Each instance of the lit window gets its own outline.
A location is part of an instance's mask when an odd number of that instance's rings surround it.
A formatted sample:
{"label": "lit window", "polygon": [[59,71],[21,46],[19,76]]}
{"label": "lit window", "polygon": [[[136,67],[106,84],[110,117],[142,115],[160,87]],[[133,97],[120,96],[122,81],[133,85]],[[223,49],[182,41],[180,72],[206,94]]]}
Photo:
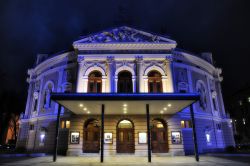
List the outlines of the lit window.
{"label": "lit window", "polygon": [[243,119],[243,123],[245,126],[246,122],[245,118],[243,118]]}
{"label": "lit window", "polygon": [[181,128],[192,128],[192,124],[190,120],[182,120],[181,123]]}
{"label": "lit window", "polygon": [[61,122],[61,126],[60,124],[61,128],[65,128],[69,129],[70,127],[70,121],[68,120],[62,120]]}
{"label": "lit window", "polygon": [[240,105],[242,105],[242,101],[240,99],[239,104]]}
{"label": "lit window", "polygon": [[160,122],[158,122],[156,126],[158,128],[164,128],[163,124]]}
{"label": "lit window", "polygon": [[248,101],[250,104],[250,97],[248,97]]}
{"label": "lit window", "polygon": [[206,141],[209,145],[211,142],[211,138],[210,133],[206,133]]}
{"label": "lit window", "polygon": [[70,128],[70,121],[66,121],[66,128]]}
{"label": "lit window", "polygon": [[61,121],[61,128],[65,128],[65,121]]}
{"label": "lit window", "polygon": [[41,131],[40,134],[40,139],[39,146],[44,146],[45,140],[45,131]]}

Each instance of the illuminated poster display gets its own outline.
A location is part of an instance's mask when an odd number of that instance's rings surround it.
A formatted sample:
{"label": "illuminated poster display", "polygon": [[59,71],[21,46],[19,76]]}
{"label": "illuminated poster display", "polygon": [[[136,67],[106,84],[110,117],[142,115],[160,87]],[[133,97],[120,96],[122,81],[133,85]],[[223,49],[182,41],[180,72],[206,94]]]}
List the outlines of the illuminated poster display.
{"label": "illuminated poster display", "polygon": [[181,132],[179,131],[172,131],[171,134],[172,144],[181,144]]}
{"label": "illuminated poster display", "polygon": [[107,144],[112,144],[113,143],[112,134],[113,133],[104,133],[104,143]]}
{"label": "illuminated poster display", "polygon": [[142,144],[147,143],[147,133],[145,132],[140,132],[138,133],[139,137],[139,142],[137,143]]}
{"label": "illuminated poster display", "polygon": [[80,132],[71,132],[70,136],[70,140],[71,144],[79,144],[80,136]]}

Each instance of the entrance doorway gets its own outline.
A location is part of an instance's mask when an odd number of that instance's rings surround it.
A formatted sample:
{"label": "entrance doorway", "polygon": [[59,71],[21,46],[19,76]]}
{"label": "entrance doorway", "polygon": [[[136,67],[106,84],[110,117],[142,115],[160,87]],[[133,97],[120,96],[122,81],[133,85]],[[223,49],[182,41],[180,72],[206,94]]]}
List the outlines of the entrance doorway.
{"label": "entrance doorway", "polygon": [[152,152],[155,153],[164,153],[168,152],[168,138],[167,129],[167,125],[163,120],[159,119],[154,119],[152,123],[151,136],[151,140]]}
{"label": "entrance doorway", "polygon": [[117,153],[134,153],[135,151],[134,134],[134,127],[131,121],[127,120],[122,120],[118,123],[117,128]]}
{"label": "entrance doorway", "polygon": [[100,127],[98,121],[99,120],[94,119],[91,119],[87,120],[84,126],[83,146],[83,152],[86,153],[99,153],[100,147]]}

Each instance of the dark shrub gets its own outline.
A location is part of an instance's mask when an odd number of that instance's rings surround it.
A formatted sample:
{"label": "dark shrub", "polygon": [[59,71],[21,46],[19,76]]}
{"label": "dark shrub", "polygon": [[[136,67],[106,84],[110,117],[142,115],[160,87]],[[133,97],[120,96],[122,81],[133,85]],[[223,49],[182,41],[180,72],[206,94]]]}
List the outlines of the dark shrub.
{"label": "dark shrub", "polygon": [[231,153],[236,152],[236,148],[233,146],[227,146],[226,148],[226,152],[227,152]]}

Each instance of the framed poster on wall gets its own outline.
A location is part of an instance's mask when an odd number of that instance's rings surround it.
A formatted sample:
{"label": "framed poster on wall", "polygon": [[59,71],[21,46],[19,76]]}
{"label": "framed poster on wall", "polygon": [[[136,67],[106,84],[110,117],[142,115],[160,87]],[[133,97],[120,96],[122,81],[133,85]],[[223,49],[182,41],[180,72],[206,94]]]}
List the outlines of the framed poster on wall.
{"label": "framed poster on wall", "polygon": [[182,143],[181,138],[181,132],[179,131],[173,131],[172,130],[171,135],[172,144],[181,144]]}
{"label": "framed poster on wall", "polygon": [[147,142],[147,133],[145,132],[139,132],[138,135],[139,139],[138,137],[138,143],[141,144],[146,144]]}
{"label": "framed poster on wall", "polygon": [[113,142],[113,140],[112,133],[104,133],[104,143],[107,144],[112,144]]}
{"label": "framed poster on wall", "polygon": [[70,143],[73,144],[79,144],[80,138],[80,132],[76,131],[72,131],[74,132],[70,132]]}

